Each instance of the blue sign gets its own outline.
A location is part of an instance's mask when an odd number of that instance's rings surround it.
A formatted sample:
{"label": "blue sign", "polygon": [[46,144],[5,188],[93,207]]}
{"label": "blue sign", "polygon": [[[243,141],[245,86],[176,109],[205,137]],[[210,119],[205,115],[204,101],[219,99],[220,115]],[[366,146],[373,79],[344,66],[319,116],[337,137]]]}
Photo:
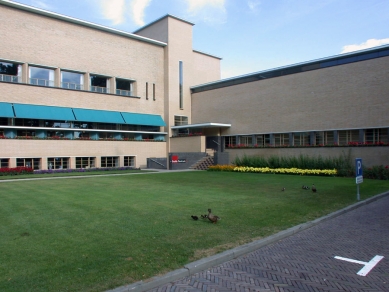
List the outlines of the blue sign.
{"label": "blue sign", "polygon": [[363,176],[362,159],[360,158],[356,158],[355,160],[355,164],[356,170],[355,168],[356,176],[356,183],[359,184],[363,182]]}

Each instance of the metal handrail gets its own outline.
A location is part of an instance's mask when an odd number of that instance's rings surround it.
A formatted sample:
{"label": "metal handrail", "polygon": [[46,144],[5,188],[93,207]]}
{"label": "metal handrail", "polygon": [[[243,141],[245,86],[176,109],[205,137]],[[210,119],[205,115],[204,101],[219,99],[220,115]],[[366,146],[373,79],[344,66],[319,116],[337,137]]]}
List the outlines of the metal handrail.
{"label": "metal handrail", "polygon": [[83,85],[81,84],[66,82],[62,82],[61,85],[62,88],[77,90],[83,90]]}
{"label": "metal handrail", "polygon": [[107,93],[107,89],[106,87],[92,86],[91,85],[90,91],[95,92],[103,93]]}
{"label": "metal handrail", "polygon": [[53,87],[54,85],[54,81],[45,79],[31,78],[30,79],[30,84],[35,85],[44,86]]}
{"label": "metal handrail", "polygon": [[8,82],[19,83],[21,82],[21,78],[19,76],[3,74],[0,74],[0,81],[3,82]]}
{"label": "metal handrail", "polygon": [[132,91],[126,90],[116,89],[116,94],[126,96],[132,96]]}
{"label": "metal handrail", "polygon": [[153,159],[150,159],[150,161],[152,161],[157,164],[161,166],[166,167],[166,166],[159,162]]}

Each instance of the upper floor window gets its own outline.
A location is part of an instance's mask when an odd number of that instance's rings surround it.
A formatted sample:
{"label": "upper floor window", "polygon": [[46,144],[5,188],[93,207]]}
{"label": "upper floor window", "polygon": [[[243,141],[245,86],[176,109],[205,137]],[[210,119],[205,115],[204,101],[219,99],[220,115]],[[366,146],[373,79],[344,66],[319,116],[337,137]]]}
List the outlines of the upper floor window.
{"label": "upper floor window", "polygon": [[48,86],[53,87],[54,85],[54,70],[40,67],[29,66],[29,76],[30,84],[44,86]]}
{"label": "upper floor window", "polygon": [[133,94],[133,81],[129,80],[121,79],[116,79],[116,94],[121,95],[128,96],[132,96]]}
{"label": "upper floor window", "polygon": [[183,104],[183,62],[181,61],[179,61],[179,108],[182,109],[183,109],[184,105]]}
{"label": "upper floor window", "polygon": [[188,125],[188,117],[186,116],[174,116],[174,126],[177,126]]}
{"label": "upper floor window", "polygon": [[104,93],[109,93],[109,78],[101,76],[95,75],[90,75],[90,91]]}
{"label": "upper floor window", "polygon": [[83,87],[84,81],[84,75],[80,73],[64,71],[61,71],[61,87],[64,88],[78,90],[83,90],[84,86]]}
{"label": "upper floor window", "polygon": [[12,82],[17,83],[21,82],[21,80],[22,66],[18,64],[5,62],[0,61],[0,81],[5,82]]}

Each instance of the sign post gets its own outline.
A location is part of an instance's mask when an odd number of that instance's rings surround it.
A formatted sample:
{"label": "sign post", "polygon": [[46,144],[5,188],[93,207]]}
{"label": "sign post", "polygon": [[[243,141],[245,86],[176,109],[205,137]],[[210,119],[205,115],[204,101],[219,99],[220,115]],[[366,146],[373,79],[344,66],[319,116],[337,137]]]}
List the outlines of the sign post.
{"label": "sign post", "polygon": [[363,182],[363,174],[362,163],[362,159],[360,158],[356,158],[355,161],[356,171],[356,175],[357,193],[357,199],[359,202],[360,198],[359,185],[360,184]]}

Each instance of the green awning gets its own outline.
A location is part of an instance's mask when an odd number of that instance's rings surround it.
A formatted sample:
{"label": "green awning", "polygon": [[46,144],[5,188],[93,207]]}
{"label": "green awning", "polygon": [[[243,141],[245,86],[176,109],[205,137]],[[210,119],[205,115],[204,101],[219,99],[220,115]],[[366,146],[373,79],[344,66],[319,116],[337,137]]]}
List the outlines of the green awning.
{"label": "green awning", "polygon": [[121,113],[124,119],[127,124],[135,125],[154,126],[167,126],[160,115],[148,114],[131,113],[125,112]]}
{"label": "green awning", "polygon": [[12,106],[12,104],[3,102],[0,102],[0,117],[7,118],[14,118],[14,114]]}
{"label": "green awning", "polygon": [[75,120],[73,113],[71,108],[62,107],[48,106],[39,105],[19,104],[15,104],[13,105],[15,112],[16,118],[26,118],[35,119],[50,120],[73,121]]}
{"label": "green awning", "polygon": [[122,124],[125,122],[124,121],[120,113],[120,112],[109,111],[99,110],[83,109],[77,108],[73,108],[73,111],[78,122],[79,121],[88,122],[109,123]]}

